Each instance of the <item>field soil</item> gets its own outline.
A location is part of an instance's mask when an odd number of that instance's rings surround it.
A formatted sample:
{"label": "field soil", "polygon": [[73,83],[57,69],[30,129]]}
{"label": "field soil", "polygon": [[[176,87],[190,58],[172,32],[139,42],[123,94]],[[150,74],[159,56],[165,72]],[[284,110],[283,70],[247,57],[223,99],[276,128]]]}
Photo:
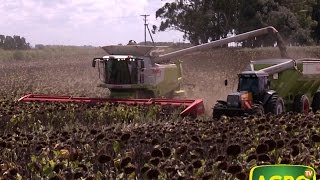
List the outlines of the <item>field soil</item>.
{"label": "field soil", "polygon": [[[60,47],[58,48],[47,48],[42,50],[18,51],[1,51],[2,56],[0,66],[0,94],[6,95],[12,95],[16,97],[29,93],[34,93],[60,95],[86,96],[95,97],[103,97],[108,96],[108,90],[96,87],[99,82],[99,75],[96,69],[91,67],[92,58],[101,56],[106,54],[101,48]],[[237,73],[241,72],[251,60],[255,60],[273,58],[280,58],[280,53],[278,48],[234,49],[217,49],[208,51],[198,52],[184,56],[179,59],[183,61],[184,81],[184,88],[187,92],[188,98],[200,98],[204,99],[207,113],[211,113],[211,108],[218,99],[226,99],[228,93],[236,90],[237,82]],[[320,58],[320,47],[289,47],[288,51],[290,58],[303,58],[307,57],[314,58]],[[228,86],[224,86],[225,78],[229,82]]]}
{"label": "field soil", "polygon": [[[102,49],[89,47],[55,47],[38,50],[22,51],[0,51],[0,128],[0,179],[76,179],[80,178],[95,179],[230,179],[248,180],[249,170],[257,165],[278,164],[298,164],[311,166],[317,170],[317,180],[320,176],[319,148],[320,138],[320,113],[299,114],[290,112],[279,115],[268,114],[261,117],[256,116],[213,119],[209,116],[191,119],[173,115],[168,117],[166,112],[172,108],[158,110],[154,107],[121,106],[103,105],[93,106],[86,104],[48,103],[17,103],[11,100],[29,93],[99,97],[108,96],[108,90],[97,88],[99,78],[97,70],[91,67],[92,58],[101,56],[105,54]],[[210,115],[211,108],[217,99],[225,99],[228,93],[236,90],[237,76],[251,60],[281,57],[277,48],[262,48],[260,49],[219,49],[191,54],[180,58],[183,62],[184,74],[184,86],[190,98],[202,98]],[[320,58],[320,47],[290,47],[288,51],[291,58]],[[224,79],[229,80],[229,86],[224,86]]]}

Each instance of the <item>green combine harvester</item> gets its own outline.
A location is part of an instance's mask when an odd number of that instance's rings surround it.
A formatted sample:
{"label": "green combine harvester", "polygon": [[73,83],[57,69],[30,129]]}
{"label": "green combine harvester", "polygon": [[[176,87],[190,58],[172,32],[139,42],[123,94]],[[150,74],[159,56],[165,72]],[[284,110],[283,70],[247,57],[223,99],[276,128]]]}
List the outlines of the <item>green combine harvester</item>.
{"label": "green combine harvester", "polygon": [[[170,98],[170,99],[184,96],[184,91],[181,87],[183,76],[182,66],[179,58],[185,55],[205,50],[209,50],[218,47],[224,46],[234,42],[241,42],[261,36],[269,36],[274,37],[280,49],[281,53],[285,53],[281,38],[277,30],[272,26],[267,27],[251,31],[214,41],[167,53],[161,54],[169,47],[161,46],[155,46],[139,45],[131,39],[127,45],[115,45],[103,46],[102,48],[106,51],[107,55],[100,57],[94,58],[92,62],[92,66],[97,68],[101,82],[98,86],[100,87],[109,89],[110,93],[110,97],[117,98]],[[195,61],[199,61],[201,64],[201,59],[196,58]]]}

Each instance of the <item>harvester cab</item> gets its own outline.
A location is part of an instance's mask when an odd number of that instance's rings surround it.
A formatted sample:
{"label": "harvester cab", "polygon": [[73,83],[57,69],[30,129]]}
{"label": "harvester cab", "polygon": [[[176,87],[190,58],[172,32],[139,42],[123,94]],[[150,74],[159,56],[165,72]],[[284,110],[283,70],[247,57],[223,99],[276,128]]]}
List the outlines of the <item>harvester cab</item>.
{"label": "harvester cab", "polygon": [[123,98],[144,98],[167,97],[172,97],[174,94],[179,92],[182,78],[182,70],[180,64],[159,64],[155,63],[151,60],[151,56],[162,51],[167,47],[163,46],[154,46],[138,45],[132,40],[125,46],[120,45],[114,46],[114,45],[102,47],[109,55],[93,59],[93,67],[96,67],[96,61],[98,65],[99,76],[102,82],[99,87],[107,88],[111,91],[110,97]]}

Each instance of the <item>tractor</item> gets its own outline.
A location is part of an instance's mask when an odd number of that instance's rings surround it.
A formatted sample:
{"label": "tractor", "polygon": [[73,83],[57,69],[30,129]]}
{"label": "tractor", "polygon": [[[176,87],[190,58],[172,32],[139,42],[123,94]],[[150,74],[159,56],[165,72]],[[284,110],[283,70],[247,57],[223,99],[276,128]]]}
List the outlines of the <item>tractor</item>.
{"label": "tractor", "polygon": [[[223,115],[230,116],[261,115],[268,113],[279,114],[286,112],[286,110],[301,113],[308,113],[312,109],[315,113],[320,107],[320,69],[315,67],[320,67],[320,59],[311,59],[306,58],[297,60],[289,59],[272,59],[252,61],[245,70],[238,75],[238,85],[237,92],[229,94],[226,101],[218,100],[213,109],[213,118],[219,118]],[[313,97],[312,104],[308,101]],[[224,84],[227,85],[227,79]]]}

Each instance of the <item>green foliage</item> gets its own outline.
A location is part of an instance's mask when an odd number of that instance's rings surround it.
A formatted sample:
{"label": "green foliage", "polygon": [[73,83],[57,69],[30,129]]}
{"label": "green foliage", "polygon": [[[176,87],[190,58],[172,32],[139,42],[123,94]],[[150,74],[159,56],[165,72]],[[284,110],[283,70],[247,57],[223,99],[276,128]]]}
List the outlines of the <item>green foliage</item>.
{"label": "green foliage", "polygon": [[[199,44],[225,37],[230,33],[240,33],[268,26],[274,26],[283,36],[286,41],[293,45],[308,45],[313,43],[313,38],[317,41],[319,40],[318,33],[320,27],[317,23],[319,20],[319,0],[309,0],[305,1],[295,0],[285,1],[273,0],[229,0],[225,1],[211,0],[190,0],[184,1],[176,0],[173,2],[167,3],[156,11],[156,17],[163,19],[159,27],[159,31],[164,31],[168,29],[175,29],[184,32],[184,38],[189,40],[194,44]],[[244,44],[245,47],[256,47],[273,45],[275,41],[269,40],[263,40],[260,38],[256,41],[246,41]]]}
{"label": "green foliage", "polygon": [[30,44],[25,41],[27,40],[23,37],[18,36],[14,35],[13,37],[9,36],[0,35],[0,49],[11,50],[15,50],[15,49],[19,50],[23,50],[30,49]]}
{"label": "green foliage", "polygon": [[312,31],[312,35],[315,41],[318,43],[320,42],[320,0],[316,0],[316,1],[313,6],[312,11],[312,19],[317,22],[316,26],[313,27]]}
{"label": "green foliage", "polygon": [[165,20],[161,22],[161,24],[158,30],[163,31],[167,29],[174,29],[179,30],[185,33],[184,38],[188,38],[192,44],[196,44],[208,42],[208,40],[216,40],[226,36],[232,29],[234,20],[233,11],[235,10],[236,6],[235,0],[217,1],[206,0],[202,1],[196,0],[181,1],[177,0],[171,3],[167,3],[161,8],[156,11],[156,17],[160,17],[160,18]]}
{"label": "green foliage", "polygon": [[16,60],[23,60],[24,58],[24,56],[22,52],[18,50],[15,50],[13,54],[13,59]]}

